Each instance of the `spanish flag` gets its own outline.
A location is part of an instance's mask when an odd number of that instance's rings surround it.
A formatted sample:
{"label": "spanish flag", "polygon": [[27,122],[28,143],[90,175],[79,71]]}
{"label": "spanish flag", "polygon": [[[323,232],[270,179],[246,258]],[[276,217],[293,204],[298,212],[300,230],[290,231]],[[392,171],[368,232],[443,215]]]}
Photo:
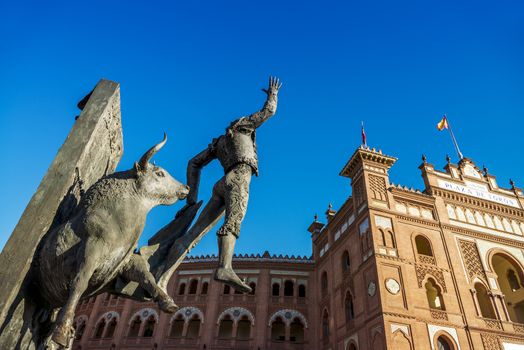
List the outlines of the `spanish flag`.
{"label": "spanish flag", "polygon": [[437,125],[437,129],[440,131],[444,130],[442,129],[447,129],[449,128],[447,118],[445,114],[442,119]]}

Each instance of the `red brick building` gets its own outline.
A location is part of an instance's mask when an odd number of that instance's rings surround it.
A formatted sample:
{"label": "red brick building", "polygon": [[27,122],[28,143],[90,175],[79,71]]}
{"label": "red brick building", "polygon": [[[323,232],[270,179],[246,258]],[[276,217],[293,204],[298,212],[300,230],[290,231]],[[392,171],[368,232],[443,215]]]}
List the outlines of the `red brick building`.
{"label": "red brick building", "polygon": [[524,343],[524,195],[513,183],[509,189],[500,188],[495,177],[465,157],[457,165],[448,163],[442,172],[424,160],[420,167],[425,185],[423,192],[391,184],[388,171],[397,159],[372,149],[360,147],[352,156],[339,175],[351,178],[351,195],[338,211],[329,208],[325,225],[316,220],[310,226],[313,249],[312,257],[270,256],[267,252],[260,256],[237,256],[234,261],[235,269],[255,288],[252,295],[236,294],[211,278],[217,257],[194,257],[186,260],[170,281],[168,291],[182,308],[174,315],[161,314],[152,303],[139,303],[106,295],[84,301],[77,310],[76,326],[78,331],[74,349],[330,349],[460,350],[473,349],[498,350],[523,350]]}

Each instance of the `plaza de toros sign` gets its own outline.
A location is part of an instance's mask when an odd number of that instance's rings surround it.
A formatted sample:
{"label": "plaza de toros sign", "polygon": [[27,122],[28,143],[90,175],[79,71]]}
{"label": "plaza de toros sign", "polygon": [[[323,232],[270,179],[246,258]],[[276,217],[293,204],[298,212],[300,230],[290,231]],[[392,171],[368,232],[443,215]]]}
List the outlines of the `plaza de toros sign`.
{"label": "plaza de toros sign", "polygon": [[492,193],[488,190],[486,186],[470,182],[466,182],[466,186],[459,184],[439,179],[438,180],[438,185],[440,188],[456,192],[486,200],[513,207],[520,208],[518,201],[516,199],[501,195]]}

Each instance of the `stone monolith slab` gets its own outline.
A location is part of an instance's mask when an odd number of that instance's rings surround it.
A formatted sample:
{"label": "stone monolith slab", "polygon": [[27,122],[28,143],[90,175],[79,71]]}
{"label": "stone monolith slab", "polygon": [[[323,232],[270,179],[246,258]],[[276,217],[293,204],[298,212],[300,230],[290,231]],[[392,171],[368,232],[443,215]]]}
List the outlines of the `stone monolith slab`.
{"label": "stone monolith slab", "polygon": [[35,251],[39,243],[54,222],[59,222],[61,214],[79,200],[80,188],[87,189],[101,177],[114,171],[123,153],[123,140],[121,124],[119,84],[108,80],[101,80],[96,86],[64,143],[61,147],[39,186],[26,208],[0,255],[0,349],[21,348],[30,348],[30,335],[24,336],[30,321],[30,306],[24,304],[24,282],[30,269]]}

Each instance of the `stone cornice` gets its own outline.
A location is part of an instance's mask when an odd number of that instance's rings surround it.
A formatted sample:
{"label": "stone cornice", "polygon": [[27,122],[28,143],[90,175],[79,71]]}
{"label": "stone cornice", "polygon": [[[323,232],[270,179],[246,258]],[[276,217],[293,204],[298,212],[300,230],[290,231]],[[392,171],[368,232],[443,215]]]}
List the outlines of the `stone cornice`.
{"label": "stone cornice", "polygon": [[431,220],[427,220],[425,219],[412,217],[400,214],[395,214],[395,215],[397,219],[401,219],[406,221],[415,222],[421,224],[438,228],[439,226],[438,222]]}
{"label": "stone cornice", "polygon": [[440,271],[448,273],[451,271],[449,270],[441,267],[437,265],[423,263],[419,261],[414,261],[398,257],[376,253],[375,255],[377,258],[381,258],[381,259],[394,261],[414,266],[426,266],[431,268],[431,269]]}
{"label": "stone cornice", "polygon": [[444,224],[442,224],[442,228],[455,233],[459,233],[468,236],[476,238],[480,238],[486,240],[509,245],[517,247],[524,250],[524,242],[517,241],[512,239],[501,237],[485,233],[477,232],[469,230],[455,226]]}
{"label": "stone cornice", "polygon": [[522,219],[524,216],[524,211],[522,210],[488,201],[465,195],[462,195],[458,193],[441,189],[440,188],[432,187],[431,189],[431,193],[436,196],[443,198],[447,202],[451,201],[465,205],[471,208],[475,208],[480,210],[489,211],[494,214],[498,214],[503,213],[506,215],[510,215],[517,219]]}

